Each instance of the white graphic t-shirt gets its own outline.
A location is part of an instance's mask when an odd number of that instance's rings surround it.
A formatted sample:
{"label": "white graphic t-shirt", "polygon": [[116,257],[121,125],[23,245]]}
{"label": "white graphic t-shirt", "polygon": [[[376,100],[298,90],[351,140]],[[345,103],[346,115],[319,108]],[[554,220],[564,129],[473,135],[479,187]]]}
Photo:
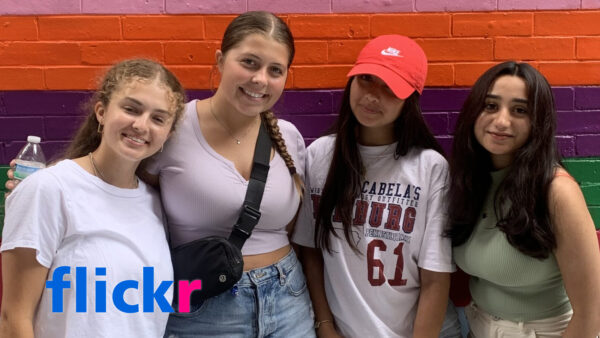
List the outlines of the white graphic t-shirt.
{"label": "white graphic t-shirt", "polygon": [[[416,314],[420,289],[419,268],[439,272],[453,272],[455,268],[452,262],[450,240],[442,235],[446,218],[445,199],[448,169],[446,160],[434,150],[411,149],[406,156],[394,159],[395,143],[387,146],[358,146],[366,171],[360,197],[356,199],[353,212],[354,228],[351,235],[361,254],[355,253],[346,241],[341,220],[335,211],[333,217],[333,225],[339,237],[330,235],[332,253],[323,250],[325,288],[327,299],[341,333],[349,337],[411,337]],[[314,217],[328,172],[334,147],[335,136],[331,135],[316,140],[307,149],[307,175],[310,186],[312,203],[306,202],[299,218],[293,240],[302,246],[314,247]]]}

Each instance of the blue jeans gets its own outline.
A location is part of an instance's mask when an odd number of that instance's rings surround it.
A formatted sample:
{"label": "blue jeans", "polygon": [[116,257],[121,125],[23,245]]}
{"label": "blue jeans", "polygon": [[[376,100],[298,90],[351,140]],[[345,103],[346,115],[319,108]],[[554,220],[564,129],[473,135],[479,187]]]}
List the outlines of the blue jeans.
{"label": "blue jeans", "polygon": [[242,277],[237,284],[237,295],[229,291],[208,299],[196,308],[192,308],[190,313],[172,313],[169,318],[164,338],[210,337],[315,337],[311,308],[311,304],[302,267],[292,249],[289,254],[273,265],[244,272]]}

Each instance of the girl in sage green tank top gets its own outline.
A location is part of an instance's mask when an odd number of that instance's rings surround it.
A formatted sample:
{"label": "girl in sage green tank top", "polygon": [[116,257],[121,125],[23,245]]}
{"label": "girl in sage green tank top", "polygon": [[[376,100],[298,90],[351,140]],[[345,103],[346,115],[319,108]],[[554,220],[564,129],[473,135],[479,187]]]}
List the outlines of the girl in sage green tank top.
{"label": "girl in sage green tank top", "polygon": [[471,276],[469,287],[474,302],[466,309],[473,337],[595,337],[600,331],[600,258],[594,225],[579,186],[562,168],[555,141],[556,114],[553,95],[549,84],[539,72],[528,64],[510,61],[493,66],[477,80],[463,106],[457,122],[450,168],[451,182],[449,196],[449,234],[452,239],[456,264]]}

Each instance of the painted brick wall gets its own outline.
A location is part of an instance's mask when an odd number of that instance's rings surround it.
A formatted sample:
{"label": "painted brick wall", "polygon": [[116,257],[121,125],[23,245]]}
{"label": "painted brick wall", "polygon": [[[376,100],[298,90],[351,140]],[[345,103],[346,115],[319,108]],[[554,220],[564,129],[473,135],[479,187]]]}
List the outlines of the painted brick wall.
{"label": "painted brick wall", "polygon": [[130,0],[126,1],[118,0],[0,0],[0,15],[61,14],[124,14],[136,13],[143,14],[175,14],[198,13],[214,14],[239,13],[250,10],[267,10],[278,13],[376,13],[393,12],[466,11],[521,10],[530,9],[534,10],[595,9],[600,7],[600,0],[533,0],[529,1],[517,0],[457,0],[453,1],[441,0],[309,0],[300,1],[280,0]]}
{"label": "painted brick wall", "polygon": [[[542,12],[532,11],[477,13],[456,12],[434,13],[284,15],[297,40],[297,53],[288,82],[288,89],[343,88],[346,73],[358,52],[370,38],[384,34],[396,33],[411,36],[424,48],[431,63],[427,86],[469,86],[489,66],[500,61],[514,59],[529,61],[543,72],[553,85],[600,85],[600,10]],[[167,64],[181,79],[187,89],[206,89],[211,87],[211,73],[215,52],[225,27],[233,16],[213,15],[71,15],[67,16],[0,16],[0,90],[65,90],[94,89],[96,76],[108,65],[123,58],[139,56],[149,57]]]}

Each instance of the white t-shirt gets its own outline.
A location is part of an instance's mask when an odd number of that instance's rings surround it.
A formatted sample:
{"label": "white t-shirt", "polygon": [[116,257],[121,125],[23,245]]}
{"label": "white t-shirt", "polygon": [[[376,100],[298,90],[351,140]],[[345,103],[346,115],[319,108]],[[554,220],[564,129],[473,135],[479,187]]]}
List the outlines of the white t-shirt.
{"label": "white t-shirt", "polygon": [[[357,255],[346,241],[341,222],[332,222],[339,237],[330,235],[332,254],[323,249],[325,290],[331,310],[342,334],[349,337],[412,337],[420,290],[419,268],[440,272],[453,272],[455,268],[452,262],[450,240],[442,236],[446,215],[444,202],[447,180],[447,162],[440,154],[432,150],[411,149],[407,155],[395,160],[393,156],[395,144],[369,147],[359,145],[359,150],[366,169],[366,176],[362,186],[362,195],[355,203],[353,216],[355,227],[352,236],[361,254]],[[334,135],[316,139],[307,149],[307,174],[311,190],[312,203],[306,202],[299,218],[293,240],[300,245],[314,247],[314,212],[329,170],[335,139]]]}
{"label": "white t-shirt", "polygon": [[[163,337],[169,313],[163,313],[153,299],[153,312],[143,312],[143,267],[154,267],[153,293],[162,281],[173,281],[173,274],[168,245],[165,234],[160,200],[156,191],[140,181],[138,189],[122,189],[108,184],[87,172],[72,160],[64,160],[53,166],[35,173],[18,185],[6,201],[6,215],[0,251],[10,250],[18,247],[36,249],[37,262],[50,269],[47,280],[53,280],[53,272],[57,267],[70,266],[70,273],[62,278],[71,283],[70,288],[63,290],[63,312],[52,312],[52,289],[44,288],[34,319],[35,337]],[[125,303],[132,305],[139,304],[138,313],[126,313],[119,311],[113,302],[113,291],[117,283],[126,280],[138,281],[138,289],[127,289],[124,294]],[[87,312],[76,312],[76,267],[86,267]],[[106,313],[96,313],[96,281],[106,281]],[[106,268],[106,276],[96,276],[96,267]],[[167,302],[171,303],[173,291],[172,285],[165,295]]]}

